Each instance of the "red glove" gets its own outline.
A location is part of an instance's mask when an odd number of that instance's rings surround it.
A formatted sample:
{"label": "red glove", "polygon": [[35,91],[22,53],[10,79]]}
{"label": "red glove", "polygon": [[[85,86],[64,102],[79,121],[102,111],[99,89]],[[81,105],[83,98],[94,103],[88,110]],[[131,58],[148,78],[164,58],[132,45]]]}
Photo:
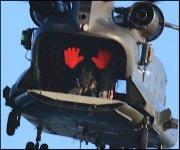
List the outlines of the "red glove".
{"label": "red glove", "polygon": [[64,51],[64,56],[66,65],[70,67],[69,68],[73,69],[78,63],[84,59],[84,56],[78,56],[80,51],[80,49],[79,48],[75,49],[75,47],[71,48],[68,48],[68,49]]}
{"label": "red glove", "polygon": [[94,57],[91,58],[91,60],[95,63],[97,68],[99,69],[103,69],[106,68],[106,67],[111,59],[112,57],[111,53],[107,51],[103,50],[99,50],[98,54],[98,58]]}

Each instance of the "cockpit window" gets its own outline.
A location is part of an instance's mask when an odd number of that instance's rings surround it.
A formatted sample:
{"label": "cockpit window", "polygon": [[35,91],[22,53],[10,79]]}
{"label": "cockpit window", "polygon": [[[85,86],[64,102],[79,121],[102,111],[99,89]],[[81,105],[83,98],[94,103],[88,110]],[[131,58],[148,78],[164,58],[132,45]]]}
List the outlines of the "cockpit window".
{"label": "cockpit window", "polygon": [[[122,46],[118,43],[114,41],[106,39],[85,36],[79,35],[81,36],[73,35],[52,33],[46,35],[38,41],[37,52],[37,60],[38,68],[41,73],[41,81],[42,89],[50,91],[61,92],[66,93],[70,93],[82,95],[99,97],[99,95],[103,95],[107,96],[109,92],[110,96],[111,98],[114,92],[112,92],[115,88],[116,79],[124,79],[126,72],[126,55],[124,50]],[[103,92],[107,90],[108,92]]]}

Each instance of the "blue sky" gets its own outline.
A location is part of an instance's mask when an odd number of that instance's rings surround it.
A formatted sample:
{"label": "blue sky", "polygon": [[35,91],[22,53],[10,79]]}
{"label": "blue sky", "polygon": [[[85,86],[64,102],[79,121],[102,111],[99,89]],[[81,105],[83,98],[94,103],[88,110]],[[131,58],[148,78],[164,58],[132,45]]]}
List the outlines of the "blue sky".
{"label": "blue sky", "polygon": [[[1,148],[5,149],[10,148],[19,148],[24,149],[27,142],[31,141],[35,142],[36,135],[36,131],[35,127],[22,117],[21,120],[21,126],[16,132],[14,136],[8,136],[6,133],[6,126],[8,115],[11,110],[9,107],[5,107],[5,102],[3,97],[2,99],[2,92],[3,88],[7,85],[11,87],[23,71],[24,71],[30,66],[30,62],[25,59],[26,50],[20,45],[21,37],[22,30],[29,28],[36,27],[36,26],[32,21],[29,14],[29,7],[28,3],[22,2],[3,1],[1,4]],[[175,118],[179,118],[179,53],[179,31],[173,30],[166,27],[160,37],[156,40],[152,42],[155,52],[155,54],[160,60],[164,66],[166,71],[168,80],[167,85],[167,94],[166,107],[170,108]],[[43,132],[41,143],[47,143],[49,146],[49,148],[71,148],[78,149],[80,145],[79,141],[73,140],[73,139],[60,136],[50,135]],[[165,1],[163,2],[158,2],[157,4],[160,8],[164,14],[165,20],[172,23],[177,24],[179,23],[179,6],[178,1]],[[121,1],[116,3],[120,6],[130,6],[131,2],[130,3]],[[81,148],[97,148],[92,144],[85,145],[83,141]],[[179,148],[179,142],[178,142],[174,148]],[[30,57],[30,54],[27,55]]]}

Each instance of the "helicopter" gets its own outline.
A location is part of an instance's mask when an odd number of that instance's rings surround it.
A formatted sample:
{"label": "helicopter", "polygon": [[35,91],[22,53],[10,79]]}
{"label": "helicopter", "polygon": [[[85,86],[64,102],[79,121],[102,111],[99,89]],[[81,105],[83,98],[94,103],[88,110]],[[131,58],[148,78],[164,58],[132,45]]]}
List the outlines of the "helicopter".
{"label": "helicopter", "polygon": [[[76,103],[77,100],[78,102],[79,100],[78,104],[73,104],[73,110],[77,108],[81,108],[81,106],[77,106],[80,104],[87,105],[92,104],[88,102],[91,101],[93,101],[93,105],[90,107],[84,107],[86,108],[93,109],[89,111],[93,114],[90,114],[90,116],[93,115],[91,116],[95,115],[92,113],[97,111],[95,110],[107,110],[107,111],[111,109],[117,111],[115,112],[119,115],[118,117],[122,116],[125,117],[124,123],[130,125],[130,128],[134,130],[132,131],[127,131],[126,134],[129,133],[129,135],[135,137],[132,139],[137,139],[136,135],[130,135],[134,133],[134,132],[140,134],[140,136],[144,128],[147,124],[146,123],[148,122],[150,126],[153,124],[155,126],[150,127],[152,131],[156,129],[157,131],[154,132],[158,132],[159,129],[157,129],[156,128],[156,122],[153,122],[157,119],[156,117],[154,121],[153,119],[155,118],[150,118],[150,120],[149,121],[148,115],[146,119],[143,117],[149,113],[152,115],[150,112],[154,110],[148,110],[150,108],[147,108],[147,111],[144,106],[139,106],[142,107],[142,108],[138,108],[140,107],[138,106],[136,106],[137,101],[139,104],[138,100],[134,101],[129,100],[131,99],[135,99],[130,97],[128,98],[127,98],[123,96],[128,96],[123,94],[117,95],[119,94],[115,95],[118,97],[118,96],[122,98],[117,100],[119,101],[113,100],[109,101],[109,98],[107,102],[106,100],[108,99],[104,99],[98,98],[99,99],[87,97],[74,95],[69,94],[69,95],[64,94],[60,93],[59,93],[60,95],[59,96],[64,98],[63,99],[62,102],[58,101],[60,104],[57,105],[64,107],[62,105],[69,106],[62,103],[65,102],[70,102]],[[98,147],[104,146],[102,144],[111,144],[109,145],[113,147],[114,145],[117,146],[123,146],[127,147],[129,146],[129,142],[128,145],[119,144],[121,145],[116,145],[117,143],[106,143],[107,141],[108,140],[104,139],[105,136],[103,134],[104,133],[99,133],[99,135],[95,133],[96,134],[95,136],[93,135],[94,133],[91,133],[90,129],[92,129],[95,124],[92,119],[91,121],[92,121],[91,125],[90,123],[86,124],[85,122],[80,123],[79,122],[77,126],[73,128],[74,127],[69,126],[68,130],[72,130],[82,132],[82,137],[75,137],[80,139],[84,136],[85,136],[85,140],[89,140],[88,139],[86,136],[86,134],[89,135],[91,135],[90,138],[92,141],[89,142],[95,143]],[[6,96],[10,94],[9,93],[7,89],[9,88],[4,88],[7,90],[4,90],[4,95],[6,99],[6,105],[13,107],[13,109],[18,109],[14,107],[16,106],[12,106],[12,101],[17,100],[18,106],[18,107],[22,105],[22,103],[24,103],[25,98],[22,96],[26,96],[24,95],[21,96],[23,97],[19,97],[20,99],[18,100],[18,97],[16,98],[15,99],[11,97],[8,97]],[[48,104],[52,104],[53,105],[51,102],[52,97],[47,94],[51,94],[53,93],[46,92],[43,90],[42,90],[40,95],[38,95],[37,91],[33,91],[29,90],[28,92],[34,96],[40,96],[41,94],[45,96],[42,101],[38,101],[41,103],[45,102],[48,106]],[[20,109],[21,114],[23,116],[30,121],[36,124],[37,122],[36,123],[31,120],[32,119],[31,117],[33,116],[29,116],[29,115],[24,109]],[[147,47],[150,47],[150,53],[152,52],[151,45],[148,45],[146,42],[144,43],[140,41],[139,46],[142,46],[142,50],[146,49],[147,51]],[[173,128],[177,128],[177,121],[175,119],[171,118],[168,119],[172,119],[171,120],[170,124],[167,124],[163,126],[170,125],[170,128],[174,126],[172,125],[176,126]],[[116,132],[106,131],[104,134],[106,134],[110,137],[111,135],[116,137],[118,134],[122,134],[123,133],[118,133],[121,131]],[[112,37],[109,39],[107,40],[107,41],[104,39],[102,40],[105,40],[105,43],[109,41],[109,42],[113,42],[111,44],[114,44],[115,48],[116,48],[117,45],[117,49],[122,49],[122,47],[118,47],[117,43],[116,42],[114,43],[111,38],[113,37],[109,36]],[[138,6],[145,5],[146,7],[146,3],[135,3],[137,4],[132,6],[130,12]],[[163,115],[164,112],[167,118],[167,115],[172,115],[167,113],[170,113],[170,111],[168,108],[166,111],[162,111],[162,115],[157,113],[156,115],[161,115],[158,117],[162,117]],[[146,65],[148,66],[146,66],[147,68],[145,68],[144,69],[152,69],[150,68],[149,68],[152,64],[154,59],[150,60]],[[118,24],[114,26],[118,28],[117,29],[122,26],[126,26],[127,24],[123,22],[121,23],[116,23]],[[100,127],[101,128],[97,129],[99,131],[103,129],[103,125],[106,126],[105,122],[98,122]],[[88,26],[82,26],[83,33],[82,34],[85,32],[85,36],[89,31],[86,27]],[[137,31],[138,30],[134,27],[132,27],[132,29],[133,31],[134,29],[133,34],[134,36],[138,36]],[[166,136],[165,134],[165,137],[157,137],[159,139],[154,143],[161,141],[161,140],[163,141]],[[132,111],[133,114],[133,116],[131,116],[132,114],[125,114],[129,112],[127,112],[125,110],[122,109],[125,107],[128,111]],[[12,111],[13,113],[10,113],[14,115],[14,113],[18,116],[14,117],[16,118],[17,117],[19,121],[20,115],[20,114],[16,114],[16,113],[20,113]],[[99,4],[99,5],[104,4],[101,6],[104,6],[106,8],[107,3],[109,3],[110,2],[105,3],[106,2],[103,2]],[[140,65],[137,67],[139,67],[138,69],[143,72],[143,69],[144,68]],[[12,129],[11,127],[10,131],[6,131],[10,133],[7,134],[13,134],[11,133],[10,132],[14,132],[14,131],[13,127]],[[112,54],[115,58],[116,53],[117,52],[112,50]],[[155,144],[153,145],[152,142],[153,144],[152,140],[151,143],[149,140],[149,146],[152,146],[157,145]],[[152,4],[148,4],[147,6],[149,6],[149,5],[155,9],[157,8]],[[141,141],[139,145],[140,149],[142,146],[143,148],[146,147],[140,144],[142,144]],[[131,82],[127,79],[122,77],[123,78],[123,82],[125,81]],[[110,49],[112,48],[107,46],[109,45],[110,45],[110,43],[105,46],[104,46],[105,48],[108,47],[108,49]],[[100,23],[100,27],[103,23],[105,24],[104,20],[101,21],[103,22],[98,22]],[[133,118],[135,112],[138,117],[137,118]],[[150,130],[150,136],[155,136],[154,133],[153,134]],[[130,27],[128,27],[128,29],[125,30],[124,28],[121,29],[129,32],[129,29]],[[36,147],[37,149],[39,142],[37,139]],[[165,145],[167,143],[163,143],[163,146],[167,147],[169,146]],[[120,105],[124,107],[120,107],[122,108],[117,109],[118,107],[116,106],[120,106]],[[125,83],[129,86],[134,86],[129,84],[131,83]],[[140,57],[141,60],[145,61],[143,56],[142,58]],[[13,93],[14,88],[11,88],[11,92]],[[176,129],[167,129],[167,131],[174,130]],[[138,143],[133,143],[135,144],[130,146],[130,147],[133,146],[133,147]],[[45,128],[43,127],[43,130],[48,130],[45,126]],[[68,32],[70,31],[66,31],[70,34],[71,34],[71,32],[75,32],[74,31]],[[118,72],[117,74],[121,74],[120,75],[120,76],[124,76],[125,75],[121,75],[122,74]],[[80,34],[80,35],[78,33],[77,37],[79,36],[84,36]],[[157,17],[162,17],[161,14],[157,14],[160,15]],[[67,53],[69,48],[64,48],[66,49]],[[103,108],[105,104],[108,107]],[[10,123],[9,126],[13,124],[10,120],[11,124]],[[128,122],[132,122],[132,124],[128,124]],[[162,25],[160,30],[162,30],[163,26]],[[99,30],[102,28],[98,27],[98,31]],[[118,143],[121,141],[120,140],[120,139],[118,139]],[[160,36],[157,33],[156,32],[157,35],[154,36]],[[153,36],[151,37],[155,38],[157,37],[152,37],[155,35],[153,34],[152,34]],[[122,56],[122,58],[120,59],[122,59],[126,56]],[[126,95],[129,92],[127,88],[127,92]],[[143,12],[145,16],[146,16],[146,13]],[[88,41],[89,40],[91,37],[88,37]],[[140,97],[140,95],[138,95],[140,99],[143,99],[141,98]],[[42,123],[43,125],[44,127],[45,125],[46,124]],[[104,16],[105,19],[108,16]],[[151,41],[153,39],[147,39]],[[96,68],[98,66],[96,62],[96,64]],[[133,90],[133,87],[128,87],[128,88],[132,88]],[[97,37],[99,38],[103,38],[104,37]],[[102,52],[107,52],[105,51],[99,51]],[[84,56],[86,53],[87,52],[84,52]],[[145,62],[139,62],[142,63],[147,63]],[[74,3],[75,7],[76,9],[76,5]],[[82,18],[86,16],[81,16]],[[96,42],[92,40],[94,39],[90,39],[94,42]],[[94,63],[96,61],[92,62],[90,63]],[[125,115],[130,115],[129,117]],[[141,127],[137,126],[139,125],[143,127]],[[161,135],[161,133],[157,133],[160,135]],[[100,40],[99,43],[102,43]],[[90,55],[88,52],[87,55]],[[143,110],[141,109],[144,108],[145,110]],[[140,121],[142,124],[139,124]],[[85,124],[85,127],[82,125]],[[87,29],[88,31],[84,31]],[[84,47],[82,46],[84,49],[85,47],[84,45]],[[106,53],[104,54],[108,54],[110,53]],[[122,67],[124,66],[126,65],[122,65]],[[6,91],[8,93],[7,95],[6,93]],[[101,109],[101,105],[103,106]],[[145,126],[143,123],[145,122]],[[108,15],[110,15],[110,12],[109,13]],[[144,34],[143,30],[142,33]],[[138,38],[139,37],[134,37],[136,38]],[[42,45],[45,46],[46,48],[46,45]],[[135,92],[136,94],[136,91],[132,91]],[[18,94],[19,96],[19,93],[15,93]],[[50,99],[46,98],[49,97]],[[16,111],[19,111],[19,107],[18,110]],[[100,134],[101,136],[101,138],[100,139]],[[33,145],[32,143],[29,144]],[[97,7],[98,4],[96,4]],[[158,8],[157,11],[159,11]],[[37,22],[36,22],[37,24],[39,23]],[[129,21],[128,25],[130,23]],[[110,26],[106,27],[109,28],[109,27]],[[151,57],[147,58],[150,59],[150,58]],[[43,81],[42,85],[44,83]],[[22,92],[20,91],[19,91],[20,93]],[[130,96],[132,94],[128,95]],[[41,99],[41,98],[42,97],[38,98]],[[159,108],[156,109],[159,110]],[[39,126],[37,125],[36,125],[37,127]],[[146,136],[148,134],[147,132]],[[101,12],[97,13],[98,14]],[[102,15],[101,17],[103,18]],[[37,18],[36,19],[39,21]],[[138,29],[141,30],[143,29]],[[98,33],[97,30],[96,32]],[[115,39],[117,40],[116,37]],[[136,48],[131,48],[134,49]],[[33,53],[33,48],[32,51]],[[68,64],[67,62],[66,65]],[[74,99],[76,100],[75,102]],[[80,100],[83,99],[82,101]],[[166,118],[161,118],[164,119]],[[79,120],[81,119],[76,119]],[[116,123],[118,124],[117,121]],[[68,124],[70,125],[69,122]],[[147,144],[146,142],[145,145]],[[110,11],[112,10],[108,10]],[[99,16],[95,16],[97,17]],[[99,18],[95,18],[97,19]],[[148,36],[147,38],[149,38]],[[80,44],[79,42],[78,44]],[[109,54],[108,56],[110,56]],[[118,57],[117,59],[119,59]],[[121,63],[123,63],[122,61]],[[134,95],[133,93],[132,95]],[[136,95],[135,98],[137,95],[135,94]],[[59,95],[55,95],[57,96]],[[147,107],[149,106],[145,106]],[[124,111],[126,112],[122,112]],[[67,119],[66,121],[68,121]],[[124,130],[123,132],[125,132]],[[60,135],[62,135],[61,133]],[[63,32],[64,34],[64,31]],[[63,37],[64,39],[64,36]],[[143,45],[144,44],[146,45]],[[145,70],[144,71],[145,73]],[[145,81],[145,78],[144,79]],[[127,100],[129,101],[126,101]],[[102,102],[104,103],[101,103]],[[95,104],[97,105],[94,105]],[[117,108],[114,108],[115,107]],[[158,128],[158,125],[157,127]],[[109,130],[109,127],[108,128]],[[101,141],[102,140],[104,141]],[[123,144],[123,141],[122,142]]]}

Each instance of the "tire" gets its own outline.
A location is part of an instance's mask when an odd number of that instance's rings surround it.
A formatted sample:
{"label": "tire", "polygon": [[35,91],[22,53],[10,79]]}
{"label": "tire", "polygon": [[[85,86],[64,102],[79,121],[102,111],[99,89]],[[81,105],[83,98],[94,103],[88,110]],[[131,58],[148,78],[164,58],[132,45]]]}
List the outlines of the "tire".
{"label": "tire", "polygon": [[35,149],[35,146],[33,142],[28,142],[26,145],[26,149]]}
{"label": "tire", "polygon": [[40,147],[40,149],[48,149],[48,145],[46,144],[42,144]]}
{"label": "tire", "polygon": [[14,112],[10,112],[8,118],[6,131],[9,136],[15,135],[14,134],[16,129],[17,123],[17,116]]}
{"label": "tire", "polygon": [[140,132],[138,144],[138,148],[141,149],[146,149],[147,147],[149,135],[148,129],[144,127],[143,127]]}

